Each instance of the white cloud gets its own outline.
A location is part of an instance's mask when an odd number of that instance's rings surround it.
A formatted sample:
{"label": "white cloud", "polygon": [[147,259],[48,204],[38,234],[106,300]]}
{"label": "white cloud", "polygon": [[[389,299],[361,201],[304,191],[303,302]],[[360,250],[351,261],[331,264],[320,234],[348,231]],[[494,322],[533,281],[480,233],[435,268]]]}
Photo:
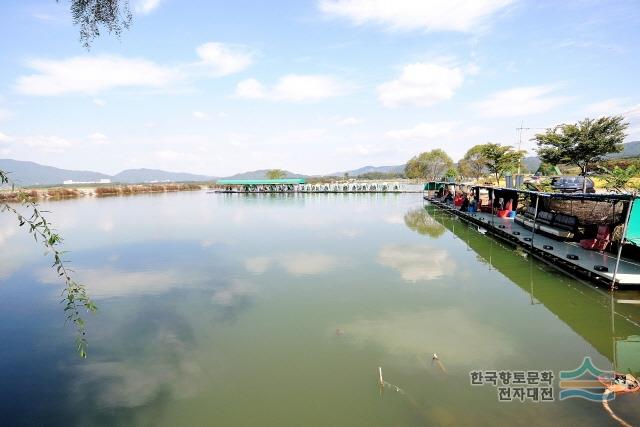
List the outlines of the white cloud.
{"label": "white cloud", "polygon": [[267,88],[256,79],[248,79],[241,82],[237,85],[236,92],[237,96],[245,98],[267,98],[275,100],[298,102],[310,101],[312,102],[342,95],[347,92],[346,86],[330,76],[324,75],[307,75],[289,74],[280,78],[272,88]]}
{"label": "white cloud", "polygon": [[274,88],[273,95],[275,99],[291,101],[305,101],[309,100],[314,101],[337,96],[343,94],[344,90],[340,83],[328,76],[318,75],[301,75],[292,74],[284,76],[280,79]]}
{"label": "white cloud", "polygon": [[351,146],[345,146],[337,148],[336,151],[337,153],[350,156],[378,156],[384,154],[388,154],[394,151],[390,147],[371,144],[358,144]]}
{"label": "white cloud", "polygon": [[456,31],[461,32],[470,32],[476,30],[492,15],[511,4],[516,0],[396,0],[392,1],[378,0],[319,0],[319,9],[328,14],[350,19],[356,25],[371,23],[380,24],[394,30]]}
{"label": "white cloud", "polygon": [[363,120],[359,118],[355,117],[344,117],[346,118],[341,118],[336,121],[337,124],[341,126],[352,126],[360,124],[364,121]]}
{"label": "white cloud", "polygon": [[396,79],[379,85],[377,89],[379,100],[385,107],[396,107],[402,105],[410,105],[424,107],[432,105],[438,102],[450,99],[465,80],[463,70],[458,67],[451,67],[434,63],[415,63],[404,66],[400,76]]}
{"label": "white cloud", "polygon": [[190,155],[186,153],[170,149],[165,149],[163,150],[159,150],[154,152],[155,157],[161,160],[175,160],[182,159],[190,157]]}
{"label": "white cloud", "polygon": [[585,109],[585,114],[589,116],[594,116],[598,117],[602,116],[621,115],[624,117],[629,126],[627,130],[627,141],[631,141],[640,139],[640,104],[634,104],[630,98],[613,98],[590,104]]}
{"label": "white cloud", "polygon": [[136,12],[143,14],[147,14],[151,12],[157,8],[160,4],[160,0],[138,0],[135,7]]}
{"label": "white cloud", "polygon": [[210,116],[206,113],[201,111],[194,111],[193,110],[192,115],[195,119],[202,120],[210,120]]}
{"label": "white cloud", "polygon": [[55,136],[43,136],[29,136],[21,138],[17,138],[14,140],[18,143],[27,145],[27,146],[39,149],[45,152],[56,153],[62,152],[66,149],[72,146],[72,142],[63,138]]}
{"label": "white cloud", "polygon": [[196,49],[198,56],[202,59],[201,65],[205,65],[212,69],[214,75],[219,76],[225,76],[239,72],[251,65],[252,61],[251,54],[245,51],[243,48],[217,42],[210,42],[201,45]]}
{"label": "white cloud", "polygon": [[257,80],[253,78],[249,78],[239,82],[236,88],[236,96],[243,98],[256,99],[265,97],[266,93],[265,87]]}
{"label": "white cloud", "polygon": [[555,96],[554,94],[557,90],[557,86],[553,85],[541,85],[539,86],[533,86],[519,87],[494,93],[485,101],[478,102],[474,105],[476,110],[485,117],[514,117],[540,114],[548,111],[569,101],[569,97]]}
{"label": "white cloud", "polygon": [[[36,72],[32,74],[19,77],[16,83],[16,90],[20,93],[29,95],[52,96],[72,93],[95,94],[113,89],[125,87],[165,88],[182,81],[199,77],[220,77],[241,71],[251,64],[251,55],[242,49],[221,43],[211,42],[199,46],[196,50],[200,60],[188,63],[166,66],[142,58],[130,58],[114,55],[82,56],[58,60],[36,59],[27,62],[27,66]],[[106,102],[96,97],[93,101],[97,106],[104,106]]]}
{"label": "white cloud", "polygon": [[102,99],[98,98],[94,98],[92,101],[96,106],[101,107],[105,106],[106,105],[106,101]]}
{"label": "white cloud", "polygon": [[640,116],[640,104],[633,104],[629,98],[612,98],[590,104],[585,109],[587,114],[599,116],[622,115],[628,118],[632,118]]}
{"label": "white cloud", "polygon": [[97,144],[104,144],[109,142],[107,136],[99,132],[96,132],[89,135],[88,134],[88,138],[93,142]]}
{"label": "white cloud", "polygon": [[434,122],[430,123],[420,123],[412,128],[387,131],[386,136],[392,139],[409,140],[419,140],[438,139],[452,135],[453,132],[457,125],[457,122]]}
{"label": "white cloud", "polygon": [[0,142],[7,142],[11,141],[11,138],[7,135],[1,132],[0,133]]}
{"label": "white cloud", "polygon": [[71,93],[93,94],[120,87],[145,87],[158,88],[166,86],[179,78],[179,74],[172,68],[161,66],[150,61],[142,59],[133,59],[116,56],[101,55],[101,56],[76,57],[60,60],[30,60],[27,65],[37,73],[20,77],[17,82],[17,91],[23,94],[31,95],[50,96]]}

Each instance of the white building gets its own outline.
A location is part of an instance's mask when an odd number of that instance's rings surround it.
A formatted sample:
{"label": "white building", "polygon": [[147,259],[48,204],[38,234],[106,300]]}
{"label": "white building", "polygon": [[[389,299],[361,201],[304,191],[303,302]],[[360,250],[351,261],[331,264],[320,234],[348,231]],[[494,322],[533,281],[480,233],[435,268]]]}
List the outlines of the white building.
{"label": "white building", "polygon": [[63,185],[67,185],[88,184],[110,184],[112,180],[108,179],[101,179],[98,181],[84,181],[86,182],[81,181],[65,180],[63,181]]}

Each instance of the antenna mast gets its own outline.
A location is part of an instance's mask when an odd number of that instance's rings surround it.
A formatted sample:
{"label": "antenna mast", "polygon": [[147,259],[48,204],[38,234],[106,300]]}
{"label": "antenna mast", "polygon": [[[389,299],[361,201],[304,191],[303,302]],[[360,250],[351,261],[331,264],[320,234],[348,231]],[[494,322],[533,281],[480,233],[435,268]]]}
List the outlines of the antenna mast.
{"label": "antenna mast", "polygon": [[[515,129],[518,133],[518,151],[521,151],[522,137],[522,131],[525,130],[544,130],[547,128],[541,128],[523,127],[523,122],[521,122],[521,126]],[[520,158],[518,165],[518,172],[517,170],[518,176],[521,172],[521,160]]]}

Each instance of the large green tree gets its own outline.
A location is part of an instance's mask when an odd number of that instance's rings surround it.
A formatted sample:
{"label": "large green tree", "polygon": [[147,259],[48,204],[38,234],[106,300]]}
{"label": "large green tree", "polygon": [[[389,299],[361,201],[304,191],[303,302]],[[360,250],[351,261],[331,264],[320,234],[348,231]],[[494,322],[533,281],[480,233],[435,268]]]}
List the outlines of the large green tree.
{"label": "large green tree", "polygon": [[505,172],[512,172],[516,170],[520,161],[524,156],[526,152],[514,150],[512,146],[503,146],[499,144],[491,143],[487,143],[482,146],[482,154],[485,159],[485,165],[488,171],[495,176],[496,184],[499,185],[499,181]]}
{"label": "large green tree", "polygon": [[485,174],[487,161],[483,153],[484,144],[480,144],[474,146],[468,150],[459,162],[458,167],[461,175],[467,177],[471,177],[478,179]]}
{"label": "large green tree", "polygon": [[[626,136],[625,131],[628,126],[621,115],[594,119],[587,118],[574,124],[562,124],[548,130],[544,133],[536,134],[534,138],[538,146],[537,152],[541,160],[553,165],[564,164],[578,166],[581,171],[580,175],[585,176],[590,169],[594,167],[608,154],[622,151],[622,144]],[[586,191],[586,178],[583,182],[583,191]]]}
{"label": "large green tree", "polygon": [[454,167],[454,164],[451,158],[441,149],[435,149],[430,151],[419,154],[408,161],[405,167],[405,173],[408,178],[421,178],[433,180],[441,179],[446,173],[450,169]]}

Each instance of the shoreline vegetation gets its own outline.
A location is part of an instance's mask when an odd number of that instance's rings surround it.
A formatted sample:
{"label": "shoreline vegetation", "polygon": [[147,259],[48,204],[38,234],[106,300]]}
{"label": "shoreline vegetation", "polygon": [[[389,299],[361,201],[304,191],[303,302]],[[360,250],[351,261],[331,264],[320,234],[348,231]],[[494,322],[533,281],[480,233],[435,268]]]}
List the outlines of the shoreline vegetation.
{"label": "shoreline vegetation", "polygon": [[55,186],[57,187],[34,188],[28,189],[14,190],[10,189],[0,190],[0,202],[19,202],[21,199],[21,194],[26,195],[29,200],[58,200],[85,197],[98,197],[125,196],[139,194],[158,193],[162,193],[184,191],[197,191],[207,187],[206,185],[191,183],[168,183],[164,184],[111,185],[96,187],[74,187],[70,188]]}
{"label": "shoreline vegetation", "polygon": [[[28,200],[32,201],[47,200],[61,200],[85,197],[105,197],[126,196],[138,194],[163,193],[185,191],[194,191],[220,188],[214,183],[208,181],[206,182],[164,183],[142,184],[115,184],[97,185],[87,184],[70,187],[56,186],[26,187],[17,189],[5,188],[0,188],[0,202],[19,202],[21,194],[26,195]],[[311,184],[318,183],[331,183],[345,180],[344,177],[332,177],[314,177],[306,180]],[[402,178],[395,178],[400,182],[421,184],[421,180]],[[362,179],[358,177],[347,178],[351,180],[360,180],[368,182],[382,182],[382,179]]]}

